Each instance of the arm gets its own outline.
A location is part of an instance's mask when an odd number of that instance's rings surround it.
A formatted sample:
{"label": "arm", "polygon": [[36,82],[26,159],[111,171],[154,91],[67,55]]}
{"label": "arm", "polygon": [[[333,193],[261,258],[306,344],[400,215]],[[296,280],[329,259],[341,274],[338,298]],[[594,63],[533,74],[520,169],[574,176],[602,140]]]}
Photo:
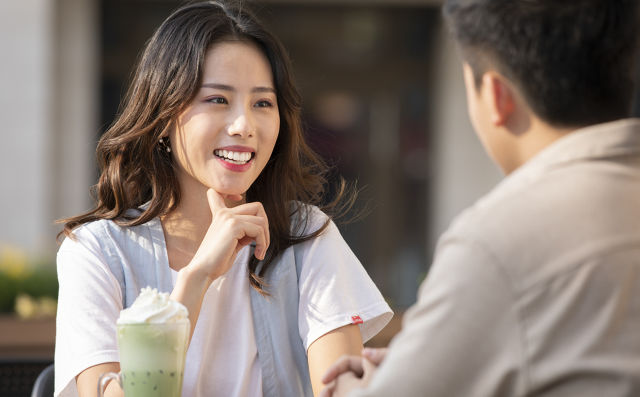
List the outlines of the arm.
{"label": "arm", "polygon": [[310,376],[314,395],[318,396],[323,386],[321,379],[323,375],[331,365],[340,357],[346,355],[355,355],[359,354],[363,346],[359,328],[357,325],[348,325],[336,329],[320,337],[310,345],[307,353],[308,359]]}
{"label": "arm", "polygon": [[[191,335],[193,335],[205,293],[213,281],[227,272],[233,264],[238,252],[244,247],[254,241],[256,242],[255,256],[259,259],[264,259],[269,243],[269,229],[267,216],[261,203],[257,202],[239,205],[232,208],[227,208],[223,196],[210,188],[206,193],[212,216],[212,220],[210,226],[193,258],[187,266],[179,270],[176,284],[170,296],[174,300],[180,302],[187,308],[191,325]],[[243,197],[238,196],[230,198],[237,201]]]}
{"label": "arm", "polygon": [[[104,373],[109,372],[119,372],[120,368],[119,363],[115,362],[105,363],[96,365],[86,369],[79,374],[76,378],[77,387],[79,396],[96,396],[97,385],[99,377]],[[123,397],[124,395],[123,390],[116,383],[111,381],[107,385],[104,392],[104,397]]]}
{"label": "arm", "polygon": [[[99,376],[105,372],[118,369],[115,324],[122,306],[119,285],[102,262],[100,252],[79,251],[81,246],[71,254],[59,254],[59,272],[60,287],[57,334],[64,335],[64,347],[55,342],[60,351],[55,361],[72,360],[79,353],[91,356],[101,350],[101,357],[91,357],[95,362],[102,363],[85,369],[79,374],[65,374],[64,382],[75,379],[80,397],[95,396]],[[253,240],[257,242],[256,255],[263,257],[269,242],[267,218],[260,203],[250,203],[227,209],[222,197],[210,190],[208,196],[213,216],[211,225],[203,241],[189,265],[180,270],[176,286],[170,297],[187,306],[193,334],[205,291],[213,280],[226,272],[233,263],[238,251]],[[115,383],[111,381],[107,389],[109,393],[121,392]],[[99,250],[99,244],[95,244],[95,250]]]}
{"label": "arm", "polygon": [[[317,396],[322,387],[321,379],[323,374],[335,360],[344,355],[359,355],[362,350],[363,342],[383,328],[393,314],[373,282],[340,234],[338,229],[332,221],[320,235],[297,246],[296,253],[296,263],[301,264],[299,280],[299,313],[298,317],[300,336],[307,347],[307,352],[311,383],[314,392]],[[314,225],[321,224],[326,216],[317,209],[310,223]]]}
{"label": "arm", "polygon": [[517,395],[522,393],[522,381],[517,375],[524,353],[521,339],[519,318],[511,285],[492,255],[476,245],[455,241],[440,247],[430,274],[421,287],[418,302],[408,311],[403,320],[403,329],[392,341],[385,359],[371,378],[368,385],[351,373],[344,374],[337,379],[335,396],[359,396],[426,395],[432,396],[501,395]]}
{"label": "arm", "polygon": [[[77,240],[66,239],[59,250],[57,257],[57,267],[59,286],[57,315],[56,322],[55,382],[58,387],[66,387],[71,382],[75,382],[80,396],[96,396],[98,377],[105,372],[119,370],[116,336],[116,320],[122,307],[121,289],[118,282],[110,272],[102,255],[98,241],[101,236],[93,234],[95,230],[84,229],[76,233]],[[112,384],[109,389],[119,391],[118,385]],[[84,369],[78,371],[79,365],[85,365]]]}

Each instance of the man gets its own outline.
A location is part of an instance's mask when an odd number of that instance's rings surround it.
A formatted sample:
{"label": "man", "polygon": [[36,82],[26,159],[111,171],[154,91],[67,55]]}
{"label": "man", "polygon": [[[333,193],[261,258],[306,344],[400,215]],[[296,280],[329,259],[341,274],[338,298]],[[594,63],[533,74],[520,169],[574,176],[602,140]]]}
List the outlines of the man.
{"label": "man", "polygon": [[344,357],[326,374],[324,396],[610,396],[640,396],[640,120],[627,118],[631,108],[634,70],[639,33],[638,0],[446,0],[443,12],[461,51],[471,121],[488,154],[508,175],[495,189],[456,219],[439,241],[431,271],[420,290],[418,302],[406,313],[402,331],[394,338],[383,361],[384,351],[366,350],[363,357]]}

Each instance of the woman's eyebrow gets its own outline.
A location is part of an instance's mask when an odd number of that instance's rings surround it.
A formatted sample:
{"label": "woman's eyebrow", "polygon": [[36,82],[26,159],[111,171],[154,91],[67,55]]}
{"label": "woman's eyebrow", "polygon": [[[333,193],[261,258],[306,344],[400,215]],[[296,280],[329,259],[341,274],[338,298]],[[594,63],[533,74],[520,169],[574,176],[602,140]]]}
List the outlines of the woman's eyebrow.
{"label": "woman's eyebrow", "polygon": [[275,89],[271,87],[255,87],[250,91],[255,92],[263,92],[276,93]]}
{"label": "woman's eyebrow", "polygon": [[[236,91],[236,89],[232,86],[224,84],[214,83],[206,83],[202,84],[203,89],[204,88],[210,88],[223,90],[228,91]],[[251,92],[266,92],[275,93],[275,89],[273,87],[265,86],[259,86],[251,89]]]}

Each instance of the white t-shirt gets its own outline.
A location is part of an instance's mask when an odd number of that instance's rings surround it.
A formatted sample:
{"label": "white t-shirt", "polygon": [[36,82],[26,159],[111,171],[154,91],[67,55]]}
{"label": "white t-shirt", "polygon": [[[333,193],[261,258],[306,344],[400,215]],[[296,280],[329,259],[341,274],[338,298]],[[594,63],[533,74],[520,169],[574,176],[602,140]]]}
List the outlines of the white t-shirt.
{"label": "white t-shirt", "polygon": [[[58,253],[58,275],[60,286],[57,321],[56,350],[55,396],[78,396],[74,378],[86,368],[103,362],[119,362],[115,331],[115,322],[122,307],[122,293],[118,282],[111,272],[98,245],[99,239],[110,238],[116,240],[125,238],[115,233],[101,233],[106,228],[94,226],[102,221],[97,221],[75,229],[76,241],[66,238]],[[262,394],[261,368],[257,356],[246,264],[249,253],[248,247],[239,252],[235,264],[227,274],[214,281],[206,293],[191,343],[187,355],[183,391],[184,396],[207,396],[215,389],[216,394],[228,396],[258,396]],[[298,245],[303,259],[299,281],[299,334],[306,348],[319,337],[341,326],[362,321],[360,327],[363,340],[368,340],[383,328],[392,316],[391,310],[353,253],[348,249],[335,225],[331,223],[320,236]],[[326,216],[316,209],[310,225],[321,225]],[[164,245],[164,236],[153,236],[162,240]]]}

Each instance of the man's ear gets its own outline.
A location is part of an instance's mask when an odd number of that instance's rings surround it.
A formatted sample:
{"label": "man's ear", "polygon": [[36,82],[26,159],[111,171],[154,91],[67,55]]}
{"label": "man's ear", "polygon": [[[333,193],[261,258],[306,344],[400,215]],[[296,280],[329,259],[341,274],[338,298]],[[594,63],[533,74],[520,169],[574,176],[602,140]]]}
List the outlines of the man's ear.
{"label": "man's ear", "polygon": [[500,74],[493,72],[486,72],[482,77],[482,94],[490,112],[490,121],[496,126],[501,126],[505,125],[515,110],[516,99],[515,94],[505,78]]}

